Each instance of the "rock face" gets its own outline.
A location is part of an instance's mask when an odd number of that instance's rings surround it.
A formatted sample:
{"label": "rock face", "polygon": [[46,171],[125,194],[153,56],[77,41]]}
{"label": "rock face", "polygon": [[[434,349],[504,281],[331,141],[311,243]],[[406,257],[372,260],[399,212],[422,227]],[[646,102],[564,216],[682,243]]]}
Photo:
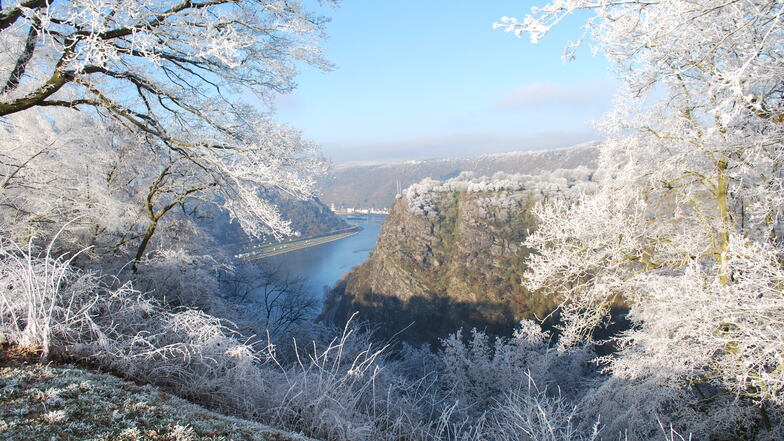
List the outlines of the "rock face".
{"label": "rock face", "polygon": [[529,210],[538,194],[529,190],[504,190],[500,191],[441,191],[429,193],[426,202],[418,201],[412,193],[396,200],[378,238],[377,244],[368,261],[348,274],[330,293],[325,304],[324,319],[341,325],[357,310],[361,320],[370,321],[382,335],[396,335],[410,341],[431,342],[461,327],[475,327],[493,333],[501,333],[512,328],[521,318],[544,317],[554,308],[554,301],[529,292],[521,284],[529,251],[521,245],[528,229],[533,228],[533,219]]}

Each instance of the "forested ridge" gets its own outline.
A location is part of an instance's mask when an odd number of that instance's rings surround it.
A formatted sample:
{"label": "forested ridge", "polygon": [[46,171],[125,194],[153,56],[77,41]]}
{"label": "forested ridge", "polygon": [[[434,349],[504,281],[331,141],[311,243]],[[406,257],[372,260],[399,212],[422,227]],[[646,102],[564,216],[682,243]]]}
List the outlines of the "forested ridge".
{"label": "forested ridge", "polygon": [[[460,251],[452,211],[477,212],[512,225],[476,225],[484,230],[519,228],[498,269],[511,271],[498,284],[541,296],[558,317],[557,333],[544,330],[538,320],[522,319],[511,332],[490,334],[481,329],[447,329],[433,345],[414,345],[373,332],[374,322],[347,309],[341,329],[313,321],[319,302],[303,290],[302,281],[264,264],[236,262],[225,236],[227,223],[252,240],[290,237],[298,231],[274,196],[308,199],[328,165],[318,148],[295,129],[275,120],[275,98],[294,90],[296,73],[303,65],[332,70],[322,51],[327,19],[311,12],[307,2],[292,0],[13,0],[0,3],[0,339],[10,352],[33,353],[38,360],[77,363],[158,387],[218,411],[325,440],[778,440],[784,438],[784,174],[784,3],[780,0],[552,0],[521,18],[499,17],[496,29],[537,42],[572,15],[584,21],[583,38],[566,46],[564,61],[570,61],[585,43],[610,61],[621,87],[611,113],[600,124],[605,134],[595,167],[543,173],[427,179],[406,189],[396,203],[399,214],[430,229],[447,251]],[[68,406],[45,413],[19,399],[11,421],[0,421],[0,438],[19,439],[46,433],[62,421],[91,418],[86,407]],[[420,258],[423,267],[480,268],[488,274],[466,274],[472,292],[487,284],[492,271],[479,265],[443,261],[461,253],[437,255],[433,247]],[[29,397],[23,376],[72,374],[38,367],[32,371],[2,370],[2,397]],[[627,328],[611,336],[597,331],[616,319],[612,307],[623,303]],[[33,398],[57,406],[60,392],[53,386]],[[449,290],[454,278],[434,273],[427,283]],[[188,428],[166,419],[165,434],[185,437]],[[144,439],[146,435],[117,424],[126,439]],[[404,238],[388,231],[383,246]],[[506,293],[489,289],[477,296],[501,297]],[[27,430],[26,417],[36,420],[35,434]]]}
{"label": "forested ridge", "polygon": [[[363,163],[336,164],[321,181],[320,190],[324,201],[339,206],[363,208],[388,208],[399,191],[419,182],[423,179],[445,180],[455,177],[464,172],[470,172],[478,176],[491,176],[498,172],[514,174],[536,174],[549,172],[558,169],[567,169],[582,166],[594,168],[598,154],[597,143],[593,142],[559,149],[539,151],[523,151],[484,155],[472,158],[449,158],[369,164]],[[520,145],[520,150],[526,146]]]}

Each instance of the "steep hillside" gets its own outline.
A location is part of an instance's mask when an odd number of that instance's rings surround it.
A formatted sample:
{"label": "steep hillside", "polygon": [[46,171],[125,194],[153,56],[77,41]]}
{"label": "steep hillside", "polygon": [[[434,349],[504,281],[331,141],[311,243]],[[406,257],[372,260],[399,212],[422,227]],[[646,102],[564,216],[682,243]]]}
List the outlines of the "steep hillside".
{"label": "steep hillside", "polygon": [[309,237],[327,233],[338,230],[350,227],[343,219],[339,217],[327,206],[315,197],[308,200],[300,200],[281,197],[275,201],[278,208],[285,218],[291,221],[291,228],[302,237]]}
{"label": "steep hillside", "polygon": [[325,180],[322,186],[322,199],[328,204],[334,203],[336,207],[381,208],[389,207],[398,191],[398,186],[405,188],[426,178],[441,180],[453,178],[463,172],[472,172],[479,176],[489,176],[499,172],[526,174],[537,174],[558,169],[570,169],[580,166],[595,167],[598,152],[597,143],[588,143],[562,149],[542,151],[517,152],[488,155],[472,158],[454,158],[396,163],[372,164],[340,164]]}
{"label": "steep hillside", "polygon": [[382,333],[391,335],[401,330],[404,340],[429,341],[453,331],[459,326],[475,327],[497,333],[510,329],[522,318],[544,317],[555,307],[555,300],[528,291],[521,284],[529,251],[520,244],[534,225],[530,210],[535,201],[547,192],[563,191],[588,185],[589,170],[581,169],[555,173],[545,177],[497,175],[493,178],[476,179],[465,175],[446,182],[427,180],[406,190],[405,195],[396,200],[378,238],[378,242],[368,261],[348,274],[331,292],[326,303],[323,317],[338,324],[344,323],[353,312],[359,311],[361,319],[372,321]]}
{"label": "steep hillside", "polygon": [[[305,200],[301,200],[282,193],[275,193],[268,196],[275,204],[283,218],[291,222],[291,229],[300,237],[310,237],[348,228],[349,224],[336,214],[316,197]],[[254,239],[247,236],[236,222],[231,222],[229,218],[224,212],[214,212],[200,221],[211,233],[215,241],[231,248],[232,252],[239,252],[257,243],[272,242],[277,240],[271,235],[258,239]]]}

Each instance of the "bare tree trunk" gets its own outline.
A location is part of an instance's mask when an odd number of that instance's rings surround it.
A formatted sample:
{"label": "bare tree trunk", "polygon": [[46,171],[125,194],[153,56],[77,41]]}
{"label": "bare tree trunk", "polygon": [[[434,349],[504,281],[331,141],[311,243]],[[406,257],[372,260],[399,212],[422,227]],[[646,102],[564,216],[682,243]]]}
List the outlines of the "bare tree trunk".
{"label": "bare tree trunk", "polygon": [[34,20],[28,32],[23,52],[20,55],[6,83],[0,91],[0,95],[11,91],[17,88],[29,62],[33,56],[39,32],[39,24],[38,20]]}
{"label": "bare tree trunk", "polygon": [[134,274],[138,271],[137,265],[140,261],[143,256],[151,238],[155,232],[157,225],[158,220],[155,218],[147,229],[139,246],[136,254],[132,264],[132,270]]}
{"label": "bare tree trunk", "polygon": [[720,246],[718,259],[719,267],[719,276],[721,284],[725,285],[729,284],[730,276],[728,273],[726,252],[729,246],[729,239],[732,220],[728,206],[729,180],[726,174],[727,166],[727,161],[723,158],[717,163],[717,176],[716,195],[720,224]]}

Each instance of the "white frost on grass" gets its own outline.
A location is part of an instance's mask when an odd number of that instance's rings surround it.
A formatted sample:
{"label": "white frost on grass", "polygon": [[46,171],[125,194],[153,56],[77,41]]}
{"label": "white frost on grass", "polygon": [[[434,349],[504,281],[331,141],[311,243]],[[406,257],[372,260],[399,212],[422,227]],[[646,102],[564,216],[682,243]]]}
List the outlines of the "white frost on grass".
{"label": "white frost on grass", "polygon": [[159,440],[196,441],[209,439],[232,440],[281,440],[306,441],[305,437],[276,430],[263,425],[217,414],[191,403],[148,386],[139,386],[110,375],[93,373],[73,367],[28,366],[0,368],[0,390],[5,391],[0,397],[0,439],[23,441],[54,438],[104,440]]}

